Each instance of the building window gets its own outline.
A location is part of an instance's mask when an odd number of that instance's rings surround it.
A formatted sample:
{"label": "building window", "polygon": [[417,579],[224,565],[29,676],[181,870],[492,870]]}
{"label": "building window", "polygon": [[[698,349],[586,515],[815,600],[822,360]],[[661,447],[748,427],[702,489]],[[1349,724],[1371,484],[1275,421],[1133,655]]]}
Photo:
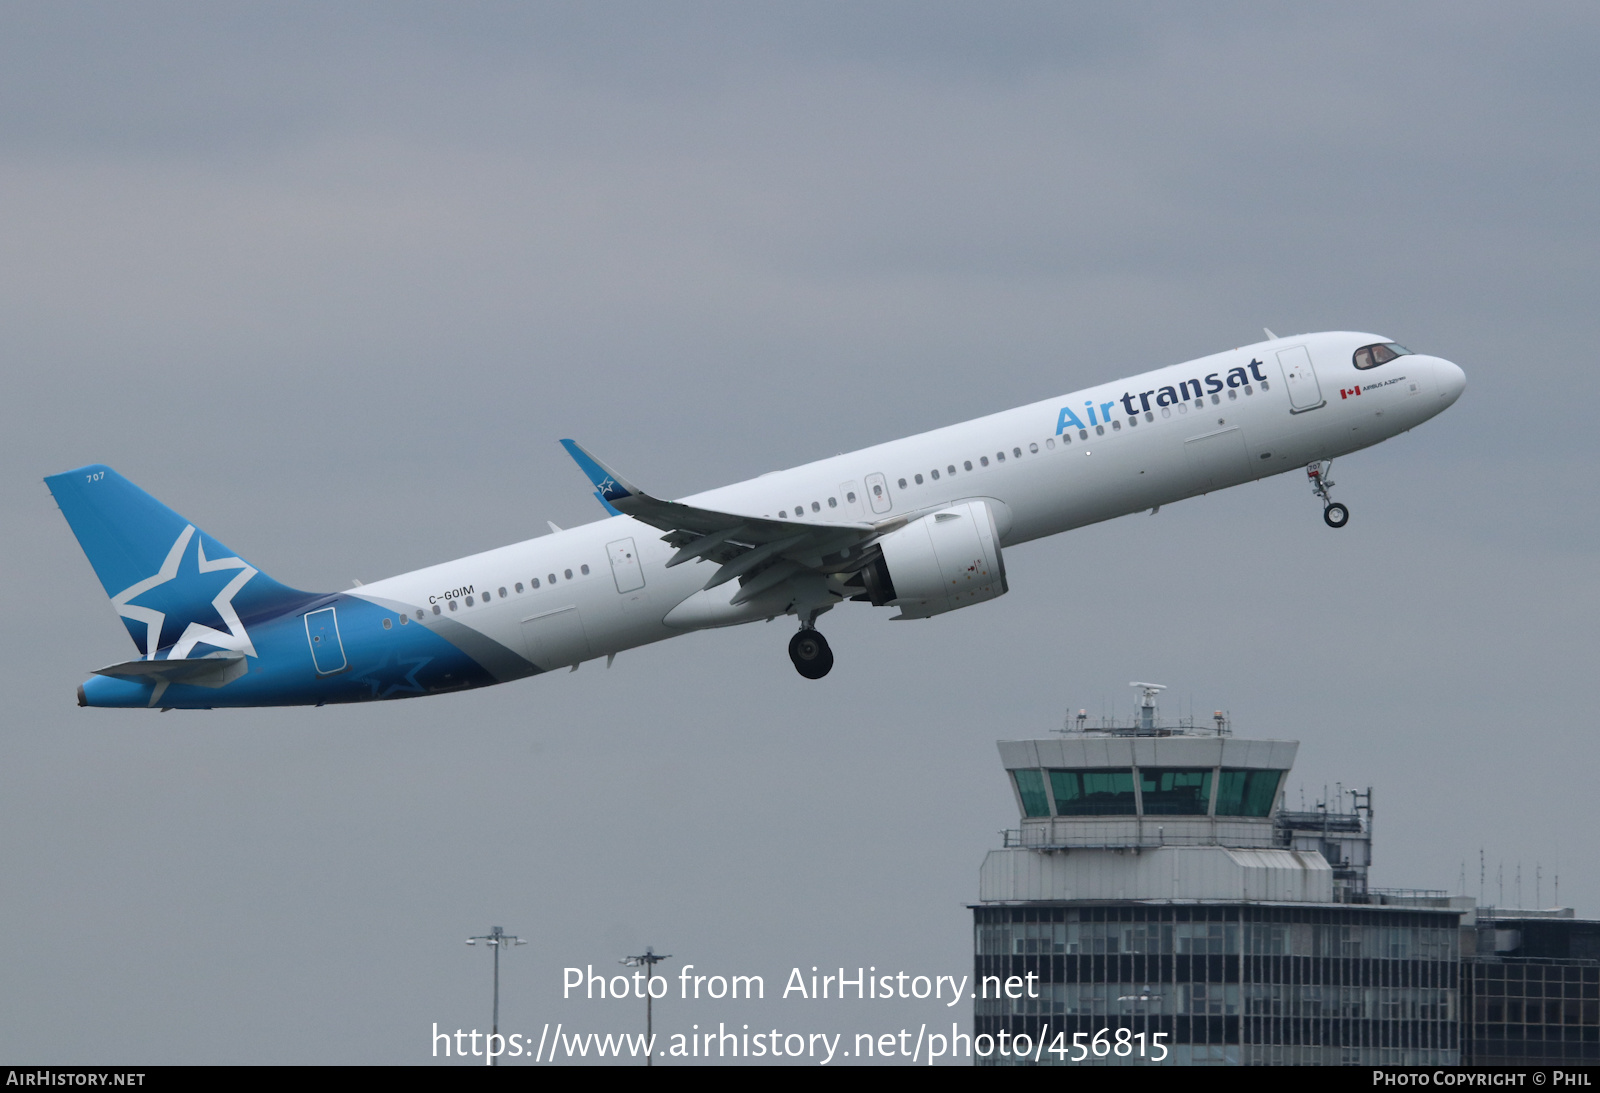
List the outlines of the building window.
{"label": "building window", "polygon": [[1274,770],[1223,769],[1220,774],[1217,795],[1216,816],[1231,816],[1264,817],[1269,815],[1276,796],[1282,772]]}
{"label": "building window", "polygon": [[1030,817],[1046,817],[1050,814],[1041,771],[1032,769],[1014,770],[1014,776],[1018,791],[1021,797],[1025,814]]}
{"label": "building window", "polygon": [[1132,769],[1050,770],[1049,776],[1056,803],[1056,814],[1061,816],[1084,815],[1133,815],[1137,812]]}
{"label": "building window", "polygon": [[1212,768],[1184,769],[1141,768],[1139,771],[1144,815],[1205,815],[1210,809]]}

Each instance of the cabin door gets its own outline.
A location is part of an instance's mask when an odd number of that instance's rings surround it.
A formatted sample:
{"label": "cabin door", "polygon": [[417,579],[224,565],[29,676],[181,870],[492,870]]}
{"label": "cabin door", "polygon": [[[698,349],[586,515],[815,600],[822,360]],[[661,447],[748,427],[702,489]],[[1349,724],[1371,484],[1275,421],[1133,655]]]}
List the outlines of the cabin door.
{"label": "cabin door", "polygon": [[335,608],[331,607],[311,612],[305,616],[305,624],[310,648],[318,675],[330,675],[343,670],[347,664],[339,633]]}
{"label": "cabin door", "polygon": [[1277,356],[1291,403],[1291,413],[1298,413],[1318,408],[1325,404],[1310,355],[1305,346],[1296,346],[1278,351]]}

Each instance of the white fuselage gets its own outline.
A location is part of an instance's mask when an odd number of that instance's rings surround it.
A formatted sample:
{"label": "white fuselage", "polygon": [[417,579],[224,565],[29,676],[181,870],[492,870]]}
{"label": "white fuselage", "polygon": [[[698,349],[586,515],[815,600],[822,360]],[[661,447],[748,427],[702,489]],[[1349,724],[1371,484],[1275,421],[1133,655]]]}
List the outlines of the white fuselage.
{"label": "white fuselage", "polygon": [[[1004,547],[1283,472],[1376,444],[1420,424],[1453,403],[1465,383],[1459,367],[1439,358],[1410,353],[1373,369],[1357,371],[1350,356],[1357,347],[1386,340],[1373,335],[1338,332],[1279,339],[1248,346],[682,498],[694,506],[758,517],[865,523],[930,513],[966,499],[988,500]],[[573,664],[683,633],[663,620],[675,606],[700,590],[715,567],[702,561],[666,568],[673,553],[657,529],[624,515],[370,583],[351,594],[382,604],[447,617],[524,656],[531,625],[541,632],[538,663]],[[1309,357],[1314,374],[1288,374],[1300,346]]]}

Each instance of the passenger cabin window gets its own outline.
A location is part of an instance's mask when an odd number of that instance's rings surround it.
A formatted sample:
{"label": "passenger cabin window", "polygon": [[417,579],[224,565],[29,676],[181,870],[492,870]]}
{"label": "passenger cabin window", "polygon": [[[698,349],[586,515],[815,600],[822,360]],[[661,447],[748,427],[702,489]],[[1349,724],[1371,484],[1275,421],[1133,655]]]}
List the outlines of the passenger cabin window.
{"label": "passenger cabin window", "polygon": [[989,460],[987,456],[983,456],[985,457],[980,457],[980,465],[987,467],[989,464]]}
{"label": "passenger cabin window", "polygon": [[580,568],[580,573],[587,576],[590,572],[590,568],[587,564],[583,564]]}
{"label": "passenger cabin window", "polygon": [[924,480],[923,476],[920,474],[916,474],[914,477],[914,482],[919,485],[923,484]]}
{"label": "passenger cabin window", "polygon": [[[897,480],[899,488],[904,489],[907,487],[907,479],[901,478]],[[881,487],[874,487],[875,495],[881,496]]]}
{"label": "passenger cabin window", "polygon": [[1403,355],[1408,355],[1410,351],[1397,343],[1381,343],[1363,347],[1355,351],[1353,359],[1355,368],[1363,370],[1373,368],[1389,362]]}
{"label": "passenger cabin window", "polygon": [[[964,469],[969,472],[972,471],[973,467],[971,461],[964,461],[963,466]],[[952,469],[952,473],[954,473],[953,468]]]}

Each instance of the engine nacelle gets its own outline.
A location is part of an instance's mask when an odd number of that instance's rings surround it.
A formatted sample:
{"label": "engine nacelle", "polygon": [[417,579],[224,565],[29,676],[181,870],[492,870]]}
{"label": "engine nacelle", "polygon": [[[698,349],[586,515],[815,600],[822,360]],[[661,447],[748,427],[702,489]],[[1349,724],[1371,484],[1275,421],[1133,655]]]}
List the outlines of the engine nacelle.
{"label": "engine nacelle", "polygon": [[1000,537],[991,507],[983,501],[966,501],[921,518],[877,541],[883,558],[867,575],[873,603],[901,607],[897,619],[924,618],[998,597],[1008,591],[1000,545]]}

